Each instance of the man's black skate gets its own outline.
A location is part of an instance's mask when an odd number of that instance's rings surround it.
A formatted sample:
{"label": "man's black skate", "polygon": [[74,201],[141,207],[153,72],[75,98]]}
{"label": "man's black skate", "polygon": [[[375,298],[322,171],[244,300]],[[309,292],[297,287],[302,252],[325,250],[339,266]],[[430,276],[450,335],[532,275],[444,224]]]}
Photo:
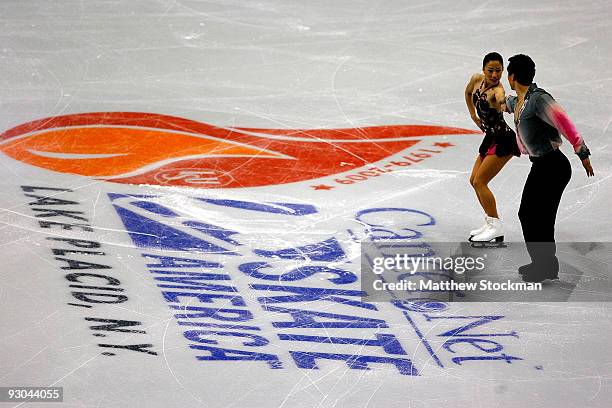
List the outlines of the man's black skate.
{"label": "man's black skate", "polygon": [[545,280],[554,280],[558,279],[559,264],[558,259],[555,257],[547,262],[542,262],[538,264],[532,263],[519,267],[519,273],[525,282],[539,283]]}
{"label": "man's black skate", "polygon": [[538,283],[542,282],[546,280],[559,280],[558,273],[552,270],[546,271],[537,271],[527,274],[522,274],[522,281],[530,283]]}
{"label": "man's black skate", "polygon": [[523,265],[518,268],[518,274],[522,276],[529,275],[529,273],[533,265],[533,263],[528,263],[530,264]]}

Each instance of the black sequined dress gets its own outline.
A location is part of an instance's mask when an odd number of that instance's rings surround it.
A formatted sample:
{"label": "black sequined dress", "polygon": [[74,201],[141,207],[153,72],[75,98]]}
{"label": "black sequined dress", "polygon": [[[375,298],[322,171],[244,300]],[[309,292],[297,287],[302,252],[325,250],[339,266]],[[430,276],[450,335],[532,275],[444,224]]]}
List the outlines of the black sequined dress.
{"label": "black sequined dress", "polygon": [[498,111],[490,106],[486,94],[486,88],[483,92],[479,87],[473,94],[473,102],[485,132],[485,136],[479,148],[479,153],[483,158],[488,154],[495,154],[499,156],[513,155],[520,156],[520,151],[517,144],[515,132],[508,126],[503,117],[503,113]]}

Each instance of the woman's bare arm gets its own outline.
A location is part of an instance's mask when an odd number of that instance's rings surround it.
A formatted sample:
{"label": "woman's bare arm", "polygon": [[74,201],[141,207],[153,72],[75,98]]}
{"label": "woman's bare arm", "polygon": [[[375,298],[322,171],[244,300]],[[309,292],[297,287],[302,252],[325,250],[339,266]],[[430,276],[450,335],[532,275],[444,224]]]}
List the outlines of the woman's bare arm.
{"label": "woman's bare arm", "polygon": [[476,109],[473,102],[472,97],[473,90],[475,85],[478,81],[482,80],[482,74],[473,74],[465,89],[464,95],[466,104],[471,117],[474,122],[478,127],[478,128],[482,130],[482,125],[481,121],[476,112]]}

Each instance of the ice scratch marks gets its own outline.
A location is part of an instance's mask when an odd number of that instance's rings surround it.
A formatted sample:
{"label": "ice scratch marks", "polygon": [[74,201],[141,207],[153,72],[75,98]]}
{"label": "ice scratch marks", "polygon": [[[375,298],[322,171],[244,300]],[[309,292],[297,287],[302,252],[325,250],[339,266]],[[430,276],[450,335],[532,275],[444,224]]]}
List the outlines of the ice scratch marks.
{"label": "ice scratch marks", "polygon": [[612,123],[612,117],[610,117],[607,122],[602,131],[602,135],[605,135],[609,128]]}
{"label": "ice scratch marks", "polygon": [[602,376],[596,376],[598,377],[594,377],[594,379],[598,380],[598,384],[597,382],[598,387],[593,396],[589,398],[589,401],[593,401],[600,393],[602,388]]}
{"label": "ice scratch marks", "polygon": [[552,51],[552,53],[555,53],[567,50],[588,42],[589,40],[588,38],[580,37],[567,37],[562,40],[563,46]]}
{"label": "ice scratch marks", "polygon": [[431,80],[445,75],[456,71],[459,72],[463,72],[465,68],[461,67],[454,67],[444,70],[438,71],[428,75],[420,76],[413,80],[389,87],[381,89],[381,90],[373,95],[379,96],[395,91],[407,88],[408,86],[423,82],[423,83],[427,83]]}
{"label": "ice scratch marks", "polygon": [[471,14],[480,14],[482,11],[487,9],[488,7],[492,2],[490,1],[485,1],[485,2],[481,4],[469,12]]}
{"label": "ice scratch marks", "polygon": [[164,359],[164,362],[171,376],[181,389],[183,389],[193,400],[197,401],[201,405],[205,403],[200,398],[192,392],[183,384],[174,372],[170,364],[166,351],[167,350],[166,341],[168,331],[170,324],[175,320],[171,317],[166,320],[166,323],[162,338],[162,348],[161,353]]}
{"label": "ice scratch marks", "polygon": [[[351,58],[346,56],[345,56],[340,58],[340,61],[335,70],[332,76],[331,83],[331,92],[335,102],[340,112],[345,119],[347,123],[350,123],[351,127],[357,128],[355,124],[348,116],[340,103],[337,92],[336,85],[336,81],[338,73],[343,66]],[[345,149],[338,145],[331,143],[331,144],[340,149],[346,152],[367,164],[367,160]]]}

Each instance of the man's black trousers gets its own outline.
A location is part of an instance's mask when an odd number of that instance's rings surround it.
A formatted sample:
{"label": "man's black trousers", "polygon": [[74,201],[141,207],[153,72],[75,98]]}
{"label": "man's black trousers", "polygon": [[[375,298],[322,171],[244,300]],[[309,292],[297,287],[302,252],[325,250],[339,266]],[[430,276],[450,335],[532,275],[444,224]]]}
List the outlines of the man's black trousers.
{"label": "man's black trousers", "polygon": [[559,268],[554,237],[556,216],[562,194],[571,177],[571,166],[566,156],[560,150],[556,149],[551,152],[539,157],[531,158],[532,166],[524,187],[518,215],[529,254],[535,269],[547,274],[556,274]]}

